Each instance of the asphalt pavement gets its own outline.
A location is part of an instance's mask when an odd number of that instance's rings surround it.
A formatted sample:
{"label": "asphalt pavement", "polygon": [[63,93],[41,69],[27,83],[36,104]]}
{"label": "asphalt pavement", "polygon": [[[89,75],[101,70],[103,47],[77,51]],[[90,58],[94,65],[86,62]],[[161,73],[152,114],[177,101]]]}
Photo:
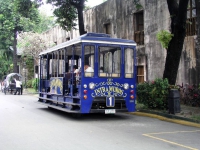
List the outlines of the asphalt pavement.
{"label": "asphalt pavement", "polygon": [[[148,110],[144,109],[140,109],[135,112],[129,112],[128,114],[136,115],[140,116],[144,116],[153,118],[157,118],[157,119],[169,122],[171,122],[184,125],[189,126],[197,127],[200,128],[200,121],[185,117],[182,115],[179,114],[181,113],[169,114],[168,112],[158,111]],[[38,93],[37,92],[35,93],[30,93],[25,89],[24,88],[23,94],[31,95],[37,97],[38,97]],[[187,107],[184,107],[184,111],[187,111]],[[200,111],[200,108],[196,108],[199,109]]]}

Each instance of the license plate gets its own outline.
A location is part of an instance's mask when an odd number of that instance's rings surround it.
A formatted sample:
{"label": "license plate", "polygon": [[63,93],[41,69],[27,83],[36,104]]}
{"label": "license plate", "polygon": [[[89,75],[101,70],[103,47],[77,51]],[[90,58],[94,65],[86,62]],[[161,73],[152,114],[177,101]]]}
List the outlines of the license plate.
{"label": "license plate", "polygon": [[114,109],[106,109],[105,112],[105,114],[112,114],[116,113],[116,110]]}

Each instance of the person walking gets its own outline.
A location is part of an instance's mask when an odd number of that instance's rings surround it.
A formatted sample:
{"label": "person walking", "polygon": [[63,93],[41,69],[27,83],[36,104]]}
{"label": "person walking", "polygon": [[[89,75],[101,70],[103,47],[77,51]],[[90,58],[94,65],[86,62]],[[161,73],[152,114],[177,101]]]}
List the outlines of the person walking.
{"label": "person walking", "polygon": [[21,81],[20,81],[17,79],[15,79],[16,86],[16,90],[14,94],[15,96],[17,93],[17,91],[19,96],[21,92],[21,83],[22,85]]}

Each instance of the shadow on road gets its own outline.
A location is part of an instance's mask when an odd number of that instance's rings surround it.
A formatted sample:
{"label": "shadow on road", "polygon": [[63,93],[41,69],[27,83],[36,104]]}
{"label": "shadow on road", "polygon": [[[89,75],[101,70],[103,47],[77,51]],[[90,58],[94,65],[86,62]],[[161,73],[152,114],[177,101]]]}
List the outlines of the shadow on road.
{"label": "shadow on road", "polygon": [[56,109],[50,108],[37,108],[39,109],[46,112],[50,113],[54,115],[58,115],[57,116],[76,121],[96,121],[94,120],[103,121],[107,121],[111,120],[109,121],[123,120],[130,119],[131,116],[124,113],[110,114],[95,113],[89,114],[83,114],[69,113],[61,111]]}

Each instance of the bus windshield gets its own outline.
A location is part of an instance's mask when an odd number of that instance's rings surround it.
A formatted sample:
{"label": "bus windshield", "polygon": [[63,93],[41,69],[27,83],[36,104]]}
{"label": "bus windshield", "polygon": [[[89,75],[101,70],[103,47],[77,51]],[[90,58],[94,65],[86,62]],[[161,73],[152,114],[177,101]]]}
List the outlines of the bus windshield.
{"label": "bus windshield", "polygon": [[104,46],[100,46],[99,49],[99,77],[120,77],[121,69],[121,49],[120,47]]}

